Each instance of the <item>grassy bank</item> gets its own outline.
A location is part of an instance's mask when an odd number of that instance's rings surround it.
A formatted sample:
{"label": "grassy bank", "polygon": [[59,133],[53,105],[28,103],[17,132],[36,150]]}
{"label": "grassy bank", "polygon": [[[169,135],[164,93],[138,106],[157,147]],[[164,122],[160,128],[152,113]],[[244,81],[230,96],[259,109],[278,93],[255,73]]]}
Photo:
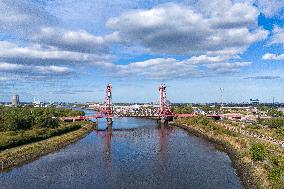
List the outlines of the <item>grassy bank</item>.
{"label": "grassy bank", "polygon": [[267,142],[244,136],[240,134],[227,130],[221,126],[217,123],[211,120],[201,116],[201,117],[181,119],[176,120],[176,124],[182,127],[199,136],[201,136],[217,144],[221,145],[224,150],[228,153],[231,158],[234,165],[246,188],[268,188],[283,189],[284,187],[283,172],[284,174],[284,154],[283,149],[279,146]]}
{"label": "grassy bank", "polygon": [[0,152],[3,150],[22,145],[43,140],[51,137],[61,135],[78,129],[81,128],[81,125],[77,123],[64,123],[62,122],[59,127],[55,128],[35,128],[31,130],[8,131],[4,132],[0,132]]}
{"label": "grassy bank", "polygon": [[[4,170],[12,167],[20,165],[33,160],[49,153],[57,150],[68,145],[69,144],[74,142],[78,140],[84,136],[88,133],[93,129],[91,123],[87,122],[81,124],[77,130],[70,131],[65,134],[59,133],[61,132],[65,132],[69,129],[74,129],[79,126],[60,127],[63,129],[61,131],[59,130],[55,131],[51,131],[47,134],[42,135],[42,137],[50,136],[52,132],[52,134],[57,133],[62,135],[52,137],[47,139],[13,148],[5,150],[0,153],[0,170]],[[36,140],[38,139],[40,138],[36,138]],[[33,139],[33,134],[32,137]]]}

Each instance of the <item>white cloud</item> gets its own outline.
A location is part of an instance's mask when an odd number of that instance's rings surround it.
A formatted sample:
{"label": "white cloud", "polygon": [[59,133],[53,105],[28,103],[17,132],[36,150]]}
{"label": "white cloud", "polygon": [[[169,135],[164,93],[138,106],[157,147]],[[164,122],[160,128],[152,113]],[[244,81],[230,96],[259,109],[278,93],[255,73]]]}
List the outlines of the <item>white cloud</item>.
{"label": "white cloud", "polygon": [[179,61],[175,59],[171,58],[157,58],[155,59],[151,59],[140,62],[134,62],[127,65],[116,65],[111,69],[115,69],[117,75],[126,76],[143,76],[147,78],[162,79],[169,79],[185,77],[193,77],[200,76],[201,74],[195,67],[194,65],[187,64],[187,62],[185,61]]}
{"label": "white cloud", "polygon": [[104,60],[108,58],[108,55],[99,55],[86,53],[74,52],[70,51],[60,50],[56,48],[41,48],[40,46],[20,47],[17,45],[13,43],[5,41],[0,41],[0,58],[5,58],[9,59],[13,58],[24,59],[31,59],[52,60],[56,60],[77,61],[100,61]]}
{"label": "white cloud", "polygon": [[283,45],[284,48],[284,28],[278,27],[280,26],[276,26],[273,28],[271,40],[269,42],[270,45],[275,44],[279,44]]}
{"label": "white cloud", "polygon": [[[112,64],[102,68],[106,69],[104,70],[111,72],[113,76],[123,76],[142,77],[156,79],[170,79],[192,77],[202,77],[211,76],[222,73],[227,73],[238,72],[241,68],[249,66],[252,62],[232,62],[234,63],[221,62],[222,60],[215,57],[211,57],[201,56],[201,58],[195,57],[189,59],[181,60],[177,60],[173,58],[160,58],[150,59],[143,61],[139,62],[135,62],[125,65],[118,65]],[[206,69],[200,69],[205,66]]]}
{"label": "white cloud", "polygon": [[187,60],[193,64],[203,64],[208,63],[221,62],[226,60],[228,58],[225,56],[211,56],[206,55],[202,55],[198,56],[194,56]]}
{"label": "white cloud", "polygon": [[24,68],[24,66],[19,64],[13,64],[5,62],[0,62],[0,71],[12,71],[19,70]]}
{"label": "white cloud", "polygon": [[284,54],[277,55],[272,53],[267,53],[263,55],[262,59],[265,60],[284,60]]}
{"label": "white cloud", "polygon": [[69,74],[74,71],[68,67],[51,65],[49,66],[33,66],[20,64],[16,64],[4,62],[0,62],[0,72],[9,73],[11,74],[14,73],[18,75],[21,74],[42,75],[64,75]]}
{"label": "white cloud", "polygon": [[278,16],[282,14],[283,14],[284,10],[284,0],[256,0],[254,1],[257,6],[261,12],[265,14],[266,17],[271,17]]}
{"label": "white cloud", "polygon": [[242,1],[220,0],[216,0],[212,1],[208,0],[199,0],[194,8],[197,12],[201,12],[205,18],[208,18],[213,27],[226,28],[254,27],[257,26],[257,18],[259,14],[259,12],[257,8],[250,3],[246,1]]}
{"label": "white cloud", "polygon": [[[52,23],[44,7],[37,3],[30,3],[24,0],[22,7],[20,3],[0,3],[0,8],[8,8],[5,13],[0,14],[0,22],[8,24],[10,31],[14,28],[26,29],[30,24],[33,32],[27,35],[24,42],[13,43],[6,41],[0,41],[0,61],[7,63],[0,65],[0,70],[10,72],[14,70],[25,72],[28,68],[32,70],[28,73],[38,74],[55,73],[61,74],[70,73],[68,66],[58,66],[62,64],[67,65],[76,61],[80,66],[89,65],[109,71],[113,70],[121,75],[134,75],[152,78],[171,78],[205,76],[209,74],[239,71],[242,67],[248,66],[244,62],[228,63],[236,61],[232,59],[240,59],[240,55],[252,44],[266,38],[268,32],[258,26],[259,10],[249,2],[222,0],[211,1],[207,0],[201,0],[194,3],[190,2],[160,4],[166,1],[151,3],[145,8],[144,3],[129,3],[129,9],[137,6],[144,8],[123,12],[127,9],[122,9],[114,14],[108,11],[102,20],[108,20],[106,24],[108,28],[104,29],[103,35],[98,35],[99,27],[92,29],[87,29],[97,34],[90,33],[83,29],[73,29],[79,26],[65,28],[63,23],[60,28]],[[177,54],[183,56],[184,60],[178,60],[174,58],[155,58],[126,65],[116,65],[111,61],[122,59],[124,49],[135,59],[136,54],[148,54],[165,57],[170,57]],[[85,4],[80,16],[89,18],[95,14],[86,12],[90,7]],[[101,4],[96,2],[86,4],[96,6]],[[70,4],[70,8],[76,10],[76,6]],[[35,18],[37,10],[40,18]],[[110,53],[117,55],[116,60]],[[70,2],[64,1],[66,6]],[[55,13],[57,7],[53,6]],[[54,6],[58,2],[52,2]],[[114,4],[120,2],[115,0]],[[115,16],[108,19],[110,15]],[[95,22],[86,21],[91,24]],[[28,66],[36,65],[32,68]],[[69,13],[65,15],[70,17]]]}
{"label": "white cloud", "polygon": [[51,74],[49,73],[56,74],[66,74],[71,72],[72,71],[71,69],[67,67],[57,66],[52,65],[50,66],[38,66],[34,67],[34,70],[40,73],[45,74]]}
{"label": "white cloud", "polygon": [[4,77],[0,76],[0,81],[10,81],[11,79],[12,78],[6,77]]}
{"label": "white cloud", "polygon": [[266,38],[268,32],[262,29],[257,27],[257,20],[259,13],[256,7],[238,3],[236,4],[228,3],[226,8],[220,9],[205,13],[192,7],[172,3],[155,7],[149,10],[137,10],[124,13],[120,16],[109,19],[107,23],[108,27],[118,32],[122,39],[127,43],[133,45],[138,44],[150,49],[153,53],[172,54],[205,54],[210,51],[211,52],[223,51],[228,49],[235,50],[237,54],[242,52],[251,44]]}
{"label": "white cloud", "polygon": [[224,62],[226,63],[221,63],[209,64],[208,63],[207,68],[216,72],[217,73],[225,73],[236,72],[240,71],[240,68],[249,66],[250,64],[251,66],[251,62],[238,62],[230,63]]}
{"label": "white cloud", "polygon": [[78,52],[97,53],[107,53],[110,47],[110,42],[118,42],[119,40],[117,33],[113,33],[105,36],[96,36],[84,30],[72,31],[74,30],[68,30],[60,28],[48,27],[43,27],[45,28],[41,28],[40,32],[36,33],[33,38],[34,41],[43,45],[48,45],[57,47],[64,50],[74,51]]}
{"label": "white cloud", "polygon": [[34,1],[24,0],[19,1],[0,1],[0,32],[8,32],[26,38],[28,34],[32,33],[36,29],[40,26],[43,25],[47,26],[56,23],[55,17],[50,14],[45,10],[44,6]]}

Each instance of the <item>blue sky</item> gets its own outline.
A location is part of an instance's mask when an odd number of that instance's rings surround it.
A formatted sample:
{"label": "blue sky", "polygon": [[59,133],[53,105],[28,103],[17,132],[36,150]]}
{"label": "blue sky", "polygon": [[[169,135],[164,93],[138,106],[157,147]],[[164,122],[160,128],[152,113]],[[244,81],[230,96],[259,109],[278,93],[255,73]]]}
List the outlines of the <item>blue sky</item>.
{"label": "blue sky", "polygon": [[136,1],[114,0],[30,0],[14,1],[2,0],[0,4],[0,101],[10,101],[13,94],[19,94],[22,101],[31,101],[35,98],[44,101],[68,101],[72,102],[103,101],[105,85],[110,81],[113,85],[113,94],[114,102],[156,102],[158,98],[158,86],[162,82],[168,86],[168,99],[173,102],[221,102],[220,88],[224,88],[223,97],[224,102],[247,102],[251,98],[258,98],[262,102],[271,102],[273,97],[280,102],[284,102],[284,65],[284,0],[188,0],[172,1],[160,0]]}

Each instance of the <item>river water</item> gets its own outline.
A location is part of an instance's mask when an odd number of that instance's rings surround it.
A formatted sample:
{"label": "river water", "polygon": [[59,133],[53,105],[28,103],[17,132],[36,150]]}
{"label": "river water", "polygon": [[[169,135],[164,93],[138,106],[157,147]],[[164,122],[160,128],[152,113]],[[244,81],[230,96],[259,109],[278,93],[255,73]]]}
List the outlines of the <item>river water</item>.
{"label": "river water", "polygon": [[[156,121],[152,120],[136,118],[118,118],[114,120],[113,129],[110,131],[105,131],[106,124],[103,120],[99,122],[99,131],[94,131],[79,141],[61,150],[42,157],[37,160],[23,166],[15,168],[6,173],[0,173],[0,188],[25,188],[29,189],[34,188],[81,188],[150,188],[191,188],[195,189],[202,188],[244,188],[234,169],[228,155],[216,149],[214,145],[200,138],[189,134],[185,131],[179,128],[175,127],[158,126]],[[87,110],[88,115],[93,113]]]}

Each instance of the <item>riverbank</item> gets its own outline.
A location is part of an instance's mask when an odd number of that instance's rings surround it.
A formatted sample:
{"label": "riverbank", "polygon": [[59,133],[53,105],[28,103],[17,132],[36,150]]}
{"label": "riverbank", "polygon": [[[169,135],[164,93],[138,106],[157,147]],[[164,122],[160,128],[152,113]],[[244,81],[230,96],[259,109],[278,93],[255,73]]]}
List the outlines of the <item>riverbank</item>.
{"label": "riverbank", "polygon": [[28,144],[17,147],[12,148],[5,150],[0,153],[0,171],[3,171],[16,166],[19,166],[27,162],[33,161],[34,160],[42,156],[52,152],[60,149],[80,139],[90,132],[91,132],[93,128],[92,124],[87,122],[82,125],[78,130],[68,132],[68,133],[61,135],[52,137],[41,141]]}
{"label": "riverbank", "polygon": [[[191,133],[204,138],[218,145],[217,147],[226,152],[230,157],[237,172],[243,183],[245,187],[250,189],[259,188],[283,188],[284,186],[282,173],[283,169],[283,165],[284,160],[283,151],[279,146],[271,144],[267,142],[261,141],[248,137],[242,135],[225,129],[213,122],[204,120],[197,123],[193,123],[194,121],[187,119],[178,119],[175,124],[175,125],[184,129]],[[259,148],[263,148],[264,150],[257,151]],[[256,151],[252,150],[257,145]]]}
{"label": "riverbank", "polygon": [[0,153],[5,150],[8,149],[31,143],[40,141],[56,136],[63,135],[63,134],[77,130],[81,128],[81,124],[76,123],[74,122],[70,123],[60,122],[59,126],[56,128],[35,128],[27,130],[9,131],[4,132],[0,132]]}

